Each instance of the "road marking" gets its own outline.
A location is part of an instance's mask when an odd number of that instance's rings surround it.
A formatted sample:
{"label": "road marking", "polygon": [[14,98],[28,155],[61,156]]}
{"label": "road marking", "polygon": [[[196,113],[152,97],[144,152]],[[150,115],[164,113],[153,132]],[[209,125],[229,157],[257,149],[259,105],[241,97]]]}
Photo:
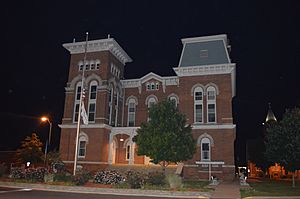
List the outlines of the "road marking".
{"label": "road marking", "polygon": [[10,190],[6,191],[0,191],[0,193],[5,193],[18,192],[27,191],[31,191],[32,189],[25,188],[23,189]]}

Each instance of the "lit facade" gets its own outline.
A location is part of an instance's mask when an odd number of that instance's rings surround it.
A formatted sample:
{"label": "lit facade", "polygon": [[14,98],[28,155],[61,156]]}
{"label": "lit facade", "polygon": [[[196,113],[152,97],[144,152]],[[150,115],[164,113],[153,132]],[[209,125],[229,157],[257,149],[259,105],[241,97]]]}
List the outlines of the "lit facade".
{"label": "lit facade", "polygon": [[62,45],[71,53],[69,75],[65,94],[64,116],[60,125],[61,130],[60,149],[61,157],[67,165],[72,166],[74,162],[76,127],[81,87],[82,72],[85,68],[85,80],[84,84],[85,94],[84,104],[87,112],[89,121],[87,125],[82,124],[80,129],[78,151],[78,165],[91,170],[97,170],[107,168],[114,165],[151,165],[149,157],[137,155],[137,146],[132,140],[142,122],[148,122],[148,109],[154,104],[166,98],[175,100],[179,110],[187,116],[187,122],[192,125],[192,134],[197,143],[197,150],[192,159],[184,162],[182,175],[187,178],[199,178],[206,179],[213,175],[221,179],[233,179],[235,174],[234,155],[235,127],[232,116],[232,99],[235,95],[235,64],[231,62],[229,55],[230,48],[226,35],[210,36],[182,39],[183,48],[178,66],[173,68],[177,76],[168,76],[164,77],[151,72],[142,77],[135,79],[124,79],[125,65],[132,60],[113,38],[89,41],[87,48],[87,56],[86,63],[83,62],[85,42],[75,42]]}

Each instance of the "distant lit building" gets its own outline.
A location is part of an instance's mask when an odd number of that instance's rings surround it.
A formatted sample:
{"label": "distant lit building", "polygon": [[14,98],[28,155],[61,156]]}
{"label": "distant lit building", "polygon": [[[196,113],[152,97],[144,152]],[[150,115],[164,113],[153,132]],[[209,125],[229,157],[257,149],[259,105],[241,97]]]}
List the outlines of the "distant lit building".
{"label": "distant lit building", "polygon": [[[284,176],[291,175],[289,176],[293,175],[289,172],[288,174],[285,170],[284,167],[277,163],[276,163],[268,168],[267,169],[267,173],[271,179],[278,179]],[[256,148],[258,150],[263,150],[261,151],[256,151],[256,154],[253,150],[251,155],[259,155],[265,152],[264,137],[264,136],[255,140],[249,140],[247,145],[248,149],[252,147],[252,148]],[[262,170],[261,168],[257,167],[255,163],[248,161],[248,168],[249,174],[248,172],[249,177],[263,177],[265,174]],[[265,121],[264,126],[272,125],[272,123],[276,123],[277,121],[275,115],[272,110],[271,105],[269,102],[269,106],[267,114]],[[296,172],[298,173],[298,176],[299,180],[300,178],[300,170]],[[263,133],[267,133],[265,128]]]}
{"label": "distant lit building", "polygon": [[87,48],[87,63],[83,62],[85,42],[69,43],[62,45],[71,53],[68,83],[65,88],[65,102],[64,113],[61,125],[60,153],[64,162],[71,167],[74,163],[75,138],[81,88],[82,70],[85,69],[85,80],[84,84],[85,94],[84,102],[88,115],[89,125],[81,125],[79,138],[78,165],[90,170],[96,170],[118,166],[127,166],[144,165],[151,166],[150,159],[145,156],[137,156],[138,147],[132,140],[142,122],[148,122],[148,109],[154,104],[166,98],[174,100],[180,111],[187,115],[188,121],[192,126],[192,134],[197,143],[197,151],[192,159],[184,163],[183,170],[183,176],[187,178],[208,178],[211,174],[221,179],[233,179],[235,174],[234,155],[234,143],[236,135],[236,127],[233,123],[232,112],[232,99],[235,95],[236,84],[235,75],[235,64],[231,62],[229,55],[229,46],[226,34],[211,36],[182,39],[183,48],[178,66],[173,68],[177,76],[161,76],[151,72],[142,77],[134,79],[124,79],[125,65],[132,60],[116,41],[112,38],[89,41]]}

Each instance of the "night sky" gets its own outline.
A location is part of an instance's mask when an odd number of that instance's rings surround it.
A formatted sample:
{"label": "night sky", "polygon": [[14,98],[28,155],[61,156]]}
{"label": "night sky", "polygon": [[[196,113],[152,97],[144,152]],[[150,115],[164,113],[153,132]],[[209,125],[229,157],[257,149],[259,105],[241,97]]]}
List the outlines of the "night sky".
{"label": "night sky", "polygon": [[51,1],[31,1],[9,2],[2,6],[1,17],[1,83],[2,87],[1,96],[1,129],[0,150],[14,150],[27,135],[36,132],[44,142],[49,129],[48,125],[40,122],[39,117],[44,114],[49,116],[53,122],[53,137],[52,149],[58,148],[60,129],[56,126],[61,123],[64,101],[64,88],[67,82],[70,54],[63,48],[61,44],[72,42],[74,37],[77,41],[84,41],[85,31],[89,32],[90,40],[107,38],[108,33],[118,42],[134,61],[126,65],[125,78],[138,78],[152,71],[160,75],[175,75],[172,68],[178,66],[182,46],[180,38],[194,37],[221,34],[227,34],[232,48],[230,56],[237,69],[237,94],[233,101],[234,119],[237,126],[237,134],[236,153],[239,160],[244,160],[244,148],[246,139],[257,137],[261,132],[268,108],[269,101],[278,120],[287,108],[300,106],[300,11],[300,2],[294,1],[247,1],[119,1],[75,0],[67,1]]}

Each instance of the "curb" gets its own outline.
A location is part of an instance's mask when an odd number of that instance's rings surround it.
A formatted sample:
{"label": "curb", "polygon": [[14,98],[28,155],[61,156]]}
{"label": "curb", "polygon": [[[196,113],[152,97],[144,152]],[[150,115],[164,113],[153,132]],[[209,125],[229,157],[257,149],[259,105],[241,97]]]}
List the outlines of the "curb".
{"label": "curb", "polygon": [[146,190],[124,189],[102,188],[81,187],[71,186],[64,186],[36,184],[23,183],[9,182],[0,182],[0,186],[3,186],[11,188],[29,188],[35,190],[43,191],[64,192],[74,193],[95,194],[117,195],[132,196],[143,196],[156,197],[179,198],[209,198],[210,194],[206,192],[190,192],[168,191]]}

